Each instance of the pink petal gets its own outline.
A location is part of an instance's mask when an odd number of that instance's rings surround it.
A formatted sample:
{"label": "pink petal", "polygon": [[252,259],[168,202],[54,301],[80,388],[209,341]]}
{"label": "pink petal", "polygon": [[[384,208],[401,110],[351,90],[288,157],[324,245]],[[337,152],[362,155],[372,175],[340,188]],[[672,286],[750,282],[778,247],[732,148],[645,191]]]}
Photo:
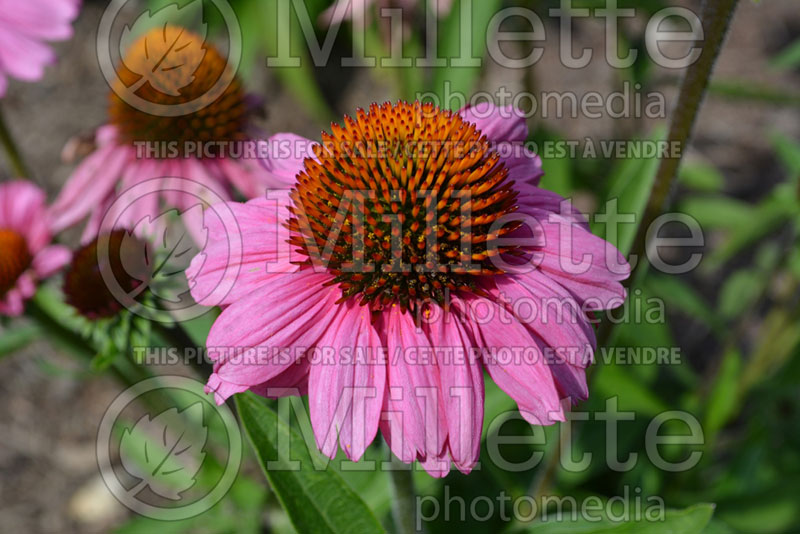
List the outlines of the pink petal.
{"label": "pink petal", "polygon": [[261,161],[269,179],[272,189],[290,189],[295,185],[297,176],[304,168],[304,159],[309,158],[314,158],[312,147],[318,143],[293,134],[283,133],[272,136],[267,140],[269,157]]}
{"label": "pink petal", "polygon": [[228,158],[222,158],[217,161],[220,171],[233,185],[237,189],[247,198],[255,198],[263,195],[267,188],[263,175],[265,174],[264,170],[256,168],[248,168],[257,166],[245,160],[235,160]]}
{"label": "pink petal", "polygon": [[49,242],[51,238],[46,211],[44,192],[35,185],[30,182],[19,180],[0,185],[0,228],[5,227],[16,231],[25,236],[28,247],[32,254],[36,254]]}
{"label": "pink petal", "polygon": [[351,460],[358,461],[377,432],[384,396],[386,369],[382,346],[377,333],[371,325],[369,308],[340,305],[336,318],[316,345],[309,378],[309,404],[311,419],[318,446],[323,453],[332,458],[336,455],[337,433],[342,448]]}
{"label": "pink petal", "polygon": [[14,77],[26,81],[35,81],[41,79],[44,74],[44,67],[55,61],[55,54],[50,47],[37,40],[18,32],[0,31],[0,68]]}
{"label": "pink petal", "polygon": [[47,278],[59,270],[70,261],[72,255],[69,248],[62,246],[55,245],[44,248],[36,255],[33,261],[33,268],[39,280]]}
{"label": "pink petal", "polygon": [[[308,393],[307,385],[309,369],[309,365],[307,359],[302,359],[288,367],[274,378],[256,386],[243,386],[230,383],[225,381],[215,372],[211,375],[205,388],[206,393],[213,393],[217,404],[223,404],[225,400],[234,394],[250,390],[262,396],[273,398],[304,395]],[[219,368],[219,364],[215,364],[215,368]]]}
{"label": "pink petal", "polygon": [[515,317],[547,348],[551,349],[546,356],[548,366],[553,374],[561,396],[567,396],[582,400],[588,399],[588,389],[584,370],[591,361],[595,342],[594,332],[585,314],[569,292],[540,272],[535,271],[526,275],[497,277],[496,281],[498,298],[502,297],[509,309],[516,312]]}
{"label": "pink petal", "polygon": [[337,308],[335,301],[339,298],[340,290],[334,287],[322,287],[331,280],[330,274],[317,274],[310,271],[278,275],[248,296],[227,307],[214,324],[208,336],[207,345],[210,357],[220,363],[217,373],[223,381],[244,386],[256,386],[264,383],[284,371],[320,339],[332,321]]}
{"label": "pink petal", "polygon": [[[531,262],[519,270],[524,273],[538,268],[571,292],[584,307],[589,310],[615,308],[623,303],[626,293],[620,282],[630,275],[630,267],[624,258],[612,244],[592,234],[572,218],[566,218],[551,212],[524,214],[536,230],[534,239],[537,243],[533,250]],[[527,225],[520,232],[530,234],[531,230]]]}
{"label": "pink petal", "polygon": [[589,225],[588,221],[584,215],[574,207],[570,201],[554,192],[534,186],[528,183],[522,183],[518,182],[515,187],[520,193],[517,199],[517,203],[522,206],[520,211],[533,215],[538,219],[547,220],[547,216],[551,213],[557,214],[567,219],[589,231]]}
{"label": "pink petal", "polygon": [[440,388],[439,371],[433,356],[431,344],[424,332],[417,328],[409,314],[402,312],[395,306],[382,314],[379,331],[385,332],[388,362],[387,371],[387,392],[381,429],[395,455],[406,463],[412,462],[418,457],[423,459],[431,455],[439,456],[444,448],[447,430],[444,412],[438,392]]}
{"label": "pink petal", "polygon": [[512,106],[500,108],[488,102],[482,102],[474,106],[469,106],[463,109],[459,113],[464,120],[475,125],[490,141],[523,142],[528,138],[528,130],[525,118]]}
{"label": "pink petal", "polygon": [[[454,299],[454,307],[460,311],[471,328],[474,336],[484,350],[483,363],[492,378],[500,388],[516,401],[524,418],[533,424],[548,425],[564,419],[559,397],[553,377],[544,360],[542,349],[523,325],[491,300],[466,294],[462,300]],[[483,310],[488,310],[486,317],[478,315],[478,306]]]}
{"label": "pink petal", "polygon": [[2,315],[14,317],[22,315],[24,308],[24,303],[22,293],[17,289],[12,287],[0,300],[0,315]]}
{"label": "pink petal", "polygon": [[433,346],[437,348],[437,360],[441,384],[441,396],[446,416],[449,450],[454,463],[461,472],[468,473],[477,462],[479,456],[484,410],[484,389],[483,374],[480,362],[473,351],[473,344],[460,319],[453,313],[445,314],[437,305],[433,305],[437,310],[434,314],[435,319],[425,328]]}
{"label": "pink petal", "polygon": [[246,204],[228,203],[213,206],[205,211],[204,220],[208,234],[208,244],[193,260],[186,272],[192,294],[196,302],[209,306],[231,304],[248,295],[277,274],[297,271],[298,267],[290,262],[288,246],[285,241],[283,223],[287,214],[285,202],[263,199],[255,199]]}
{"label": "pink petal", "polygon": [[68,180],[52,207],[53,221],[53,227],[58,232],[74,224],[91,213],[108,195],[112,194],[116,183],[123,173],[126,165],[133,155],[128,147],[117,147],[110,145],[99,148],[82,162]]}

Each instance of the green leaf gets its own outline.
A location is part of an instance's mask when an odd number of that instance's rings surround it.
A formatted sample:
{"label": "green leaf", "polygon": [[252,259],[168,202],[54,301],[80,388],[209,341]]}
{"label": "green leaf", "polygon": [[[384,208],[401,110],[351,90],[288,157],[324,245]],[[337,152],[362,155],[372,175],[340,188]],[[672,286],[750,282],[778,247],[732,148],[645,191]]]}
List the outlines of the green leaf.
{"label": "green leaf", "polygon": [[25,347],[36,339],[41,336],[41,330],[36,324],[28,324],[30,325],[16,326],[12,329],[7,330],[0,333],[0,358],[7,356]]}
{"label": "green leaf", "polygon": [[[648,202],[660,161],[658,157],[649,158],[627,158],[619,160],[612,170],[609,180],[610,185],[606,197],[606,202],[617,201],[617,212],[621,215],[633,214],[635,218],[635,223],[620,224],[616,221],[608,221],[605,225],[617,225],[618,233],[615,240],[605,232],[605,227],[601,230],[595,221],[592,229],[595,234],[604,236],[614,244],[624,256],[628,256]],[[662,128],[658,128],[649,139],[656,142],[664,138],[666,131]]]}
{"label": "green leaf", "polygon": [[[467,101],[471,98],[481,74],[481,66],[459,66],[460,61],[471,62],[473,57],[484,58],[486,51],[486,39],[489,21],[499,10],[502,4],[501,0],[462,0],[453,3],[453,7],[449,15],[440,26],[438,58],[446,58],[448,66],[434,68],[433,83],[433,92],[439,96],[441,108],[449,108],[455,101],[445,101],[445,95],[464,95]],[[462,35],[462,13],[466,8],[472,17],[472,27],[464,29],[469,35]],[[463,52],[469,52],[468,57],[461,58]],[[467,45],[462,47],[462,41]]]}
{"label": "green leaf", "polygon": [[700,294],[681,279],[674,276],[652,275],[647,278],[646,285],[651,293],[663,299],[666,304],[713,329],[717,329],[720,325],[715,313],[708,305]]}
{"label": "green leaf", "polygon": [[[244,427],[256,452],[260,464],[271,486],[299,532],[330,533],[379,533],[384,531],[379,522],[358,495],[332,470],[315,470],[312,455],[319,456],[312,445],[310,450],[300,433],[281,420],[264,400],[249,392],[236,397],[236,404]],[[290,459],[278,453],[278,442],[289,442]],[[301,462],[299,469],[291,469],[287,463],[292,460]],[[278,467],[267,468],[269,462],[273,462]]]}
{"label": "green leaf", "polygon": [[702,162],[686,162],[681,167],[679,173],[679,179],[682,184],[694,190],[709,192],[718,192],[723,188],[724,182],[724,178],[720,171],[714,166],[710,164]]}
{"label": "green leaf", "polygon": [[711,444],[715,435],[730,419],[736,412],[739,401],[739,386],[742,364],[741,355],[737,350],[733,349],[727,352],[721,363],[716,375],[707,403],[704,428],[707,438],[707,443]]}
{"label": "green leaf", "polygon": [[750,102],[757,102],[780,106],[800,106],[800,95],[797,91],[778,89],[764,84],[741,80],[712,80],[709,85],[709,94],[722,97],[732,100],[738,100]]}
{"label": "green leaf", "polygon": [[[261,24],[259,28],[268,57],[278,57],[279,51],[290,51],[292,57],[299,58],[300,66],[272,67],[270,69],[296,98],[297,102],[307,109],[318,119],[330,121],[334,116],[315,78],[312,60],[309,54],[305,37],[301,24],[291,2],[286,2],[285,6],[290,12],[290,27],[281,29],[278,5],[286,0],[262,0],[252,3],[259,8],[253,11],[252,16],[257,17]],[[313,26],[316,17],[313,9],[302,14],[310,18],[305,22]],[[310,38],[316,38],[313,34]]]}
{"label": "green leaf", "polygon": [[794,140],[780,133],[775,132],[770,136],[772,144],[778,156],[790,175],[789,177],[792,182],[796,182],[800,176],[800,145]]}
{"label": "green leaf", "polygon": [[[572,159],[565,157],[560,158],[542,158],[542,165],[545,173],[541,181],[540,187],[555,192],[562,196],[567,197],[571,196],[574,192],[572,181]],[[554,136],[553,141],[558,142],[562,141],[561,137]]]}
{"label": "green leaf", "polygon": [[716,519],[712,519],[711,521],[702,532],[702,534],[737,534],[737,531],[732,528],[725,523],[721,521]]}
{"label": "green leaf", "polygon": [[624,367],[614,364],[605,363],[597,369],[593,385],[596,395],[603,398],[619,397],[619,411],[632,411],[649,416],[654,416],[662,412],[669,410],[669,406],[656,396],[651,389],[636,378]]}
{"label": "green leaf", "polygon": [[698,504],[682,510],[666,510],[663,521],[648,521],[643,519],[621,522],[616,522],[606,517],[599,521],[590,521],[586,519],[580,519],[576,521],[550,521],[542,522],[531,527],[528,531],[533,534],[658,534],[701,534],[710,521],[714,511],[714,504]]}
{"label": "green leaf", "polygon": [[768,197],[756,206],[748,219],[739,221],[733,228],[730,238],[721,246],[716,248],[704,264],[706,268],[713,269],[725,263],[742,250],[755,244],[762,238],[781,227],[788,221],[800,214],[800,207],[795,197],[796,193],[794,184],[783,183],[777,186]]}
{"label": "green leaf", "polygon": [[777,56],[770,61],[772,67],[782,70],[789,70],[800,66],[800,38],[786,48]]}
{"label": "green leaf", "polygon": [[724,284],[720,292],[718,308],[719,313],[726,319],[734,319],[739,317],[749,310],[763,291],[765,284],[767,280],[759,273],[753,270],[741,270],[730,275]]}
{"label": "green leaf", "polygon": [[728,502],[724,506],[720,503],[719,517],[727,523],[736,527],[739,532],[764,534],[794,532],[800,518],[800,509],[797,505],[797,492],[798,482],[797,478],[792,479],[791,474],[785,474],[786,482],[776,487],[763,490],[755,494]]}
{"label": "green leaf", "polygon": [[739,225],[748,224],[753,217],[755,209],[751,205],[736,199],[720,196],[694,196],[688,198],[681,204],[680,211],[691,216],[704,228],[733,228]]}

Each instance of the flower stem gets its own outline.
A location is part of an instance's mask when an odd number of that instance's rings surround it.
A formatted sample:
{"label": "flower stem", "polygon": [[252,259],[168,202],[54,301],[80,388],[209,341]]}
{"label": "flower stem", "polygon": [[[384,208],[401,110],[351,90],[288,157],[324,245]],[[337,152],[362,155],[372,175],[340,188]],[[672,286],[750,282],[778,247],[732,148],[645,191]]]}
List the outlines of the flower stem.
{"label": "flower stem", "polygon": [[394,497],[392,503],[392,513],[394,520],[396,530],[398,534],[414,534],[417,532],[415,524],[415,507],[414,502],[415,496],[413,478],[413,471],[405,465],[393,462],[389,474],[391,480]]}
{"label": "flower stem", "polygon": [[9,161],[14,172],[18,178],[30,178],[30,175],[19,150],[7,125],[2,109],[0,107],[0,140],[7,155]]}
{"label": "flower stem", "polygon": [[[709,86],[712,71],[724,43],[738,0],[704,0],[701,17],[705,35],[704,47],[698,60],[688,68],[682,83],[676,109],[673,115],[668,138],[668,147],[680,146],[680,155],[662,159],[632,249],[638,259],[647,251],[647,232],[652,223],[663,211],[669,203],[675,180],[683,156],[689,145],[698,113]],[[643,269],[644,261],[639,261],[637,268]],[[632,275],[628,281],[633,281],[636,277]]]}

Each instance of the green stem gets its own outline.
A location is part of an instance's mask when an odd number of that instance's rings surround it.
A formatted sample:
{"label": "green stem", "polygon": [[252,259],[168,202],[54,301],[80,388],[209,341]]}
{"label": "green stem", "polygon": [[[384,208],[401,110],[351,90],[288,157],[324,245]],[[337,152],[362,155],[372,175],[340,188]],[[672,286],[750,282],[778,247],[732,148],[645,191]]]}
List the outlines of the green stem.
{"label": "green stem", "polygon": [[412,469],[400,464],[396,465],[394,463],[389,471],[394,497],[392,503],[392,513],[394,520],[396,530],[398,534],[413,534],[417,532],[415,522],[415,505],[414,501],[415,497]]}
{"label": "green stem", "polygon": [[706,0],[703,5],[702,14],[702,22],[705,33],[705,41],[702,53],[697,61],[689,67],[682,83],[676,109],[672,121],[668,138],[669,146],[680,146],[680,157],[662,158],[645,211],[639,226],[632,250],[640,260],[636,269],[645,269],[641,266],[646,263],[642,258],[647,249],[647,232],[652,223],[663,211],[669,202],[682,157],[689,145],[698,113],[708,89],[713,68],[721,50],[738,0]]}
{"label": "green stem", "polygon": [[0,142],[2,144],[12,168],[18,178],[30,178],[30,175],[19,150],[7,125],[2,109],[0,107]]}
{"label": "green stem", "polygon": [[[48,340],[60,346],[72,354],[76,355],[86,362],[91,361],[97,353],[96,349],[81,335],[64,326],[58,317],[54,317],[45,307],[39,305],[35,297],[26,303],[26,315],[33,319],[42,332],[46,332]],[[146,369],[135,365],[125,359],[119,358],[114,363],[111,368],[112,373],[126,386],[130,386],[152,376]]]}

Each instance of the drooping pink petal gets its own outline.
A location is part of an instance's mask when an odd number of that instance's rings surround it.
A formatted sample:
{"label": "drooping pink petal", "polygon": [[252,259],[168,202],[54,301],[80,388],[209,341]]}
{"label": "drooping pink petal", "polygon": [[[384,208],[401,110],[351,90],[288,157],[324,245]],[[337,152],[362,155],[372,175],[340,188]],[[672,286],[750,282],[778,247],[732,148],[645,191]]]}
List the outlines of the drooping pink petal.
{"label": "drooping pink petal", "polygon": [[425,324],[425,329],[436,351],[441,387],[441,401],[445,411],[450,455],[457,468],[464,473],[469,473],[478,460],[483,422],[484,402],[484,386],[482,369],[478,353],[473,350],[474,346],[459,317],[452,313],[446,313],[437,305],[432,305],[436,311],[432,314],[433,320]]}
{"label": "drooping pink petal", "polygon": [[226,382],[217,374],[220,364],[214,364],[215,372],[210,376],[205,389],[206,393],[213,393],[216,403],[222,405],[231,395],[249,390],[264,397],[275,398],[308,394],[308,385],[309,363],[307,359],[303,358],[290,365],[275,377],[257,386],[243,386]]}
{"label": "drooping pink petal", "polygon": [[439,369],[435,362],[430,341],[423,331],[417,327],[410,315],[400,311],[399,307],[394,306],[382,314],[380,328],[384,333],[387,352],[387,392],[381,429],[394,454],[403,461],[410,462],[418,458],[441,455],[445,445],[446,431],[445,415],[441,405]]}
{"label": "drooping pink petal", "polygon": [[383,355],[383,348],[377,333],[371,325],[370,312],[366,307],[353,306],[339,306],[336,318],[314,348],[309,380],[309,404],[311,420],[318,446],[323,453],[332,458],[336,455],[337,436],[342,448],[351,460],[358,461],[376,435],[384,398],[384,389],[386,378],[386,367]]}
{"label": "drooping pink petal", "polygon": [[116,182],[122,174],[130,156],[130,152],[127,147],[116,147],[111,144],[100,148],[83,161],[68,180],[52,207],[54,231],[58,232],[76,223],[88,215],[110,195],[114,188]]}
{"label": "drooping pink petal", "polygon": [[520,213],[526,224],[515,237],[525,234],[531,237],[534,244],[530,261],[522,266],[517,274],[522,275],[535,269],[539,269],[572,293],[580,304],[588,310],[606,309],[618,306],[624,301],[626,291],[620,282],[630,275],[630,267],[626,260],[612,244],[592,234],[581,224],[576,224],[574,217],[567,218],[552,212],[538,212],[531,210],[533,214]]}
{"label": "drooping pink petal", "polygon": [[534,271],[522,276],[499,276],[495,281],[497,287],[495,295],[534,336],[539,339],[548,352],[545,359],[554,377],[561,396],[569,396],[577,400],[585,400],[588,396],[588,388],[586,382],[585,369],[591,361],[595,344],[594,332],[584,312],[569,292],[540,272]]}
{"label": "drooping pink petal", "polygon": [[542,349],[534,338],[519,321],[493,301],[478,296],[464,295],[461,300],[453,303],[464,315],[483,351],[483,363],[489,374],[499,387],[517,402],[521,415],[532,424],[546,425],[565,420],[553,376],[544,359]]}

